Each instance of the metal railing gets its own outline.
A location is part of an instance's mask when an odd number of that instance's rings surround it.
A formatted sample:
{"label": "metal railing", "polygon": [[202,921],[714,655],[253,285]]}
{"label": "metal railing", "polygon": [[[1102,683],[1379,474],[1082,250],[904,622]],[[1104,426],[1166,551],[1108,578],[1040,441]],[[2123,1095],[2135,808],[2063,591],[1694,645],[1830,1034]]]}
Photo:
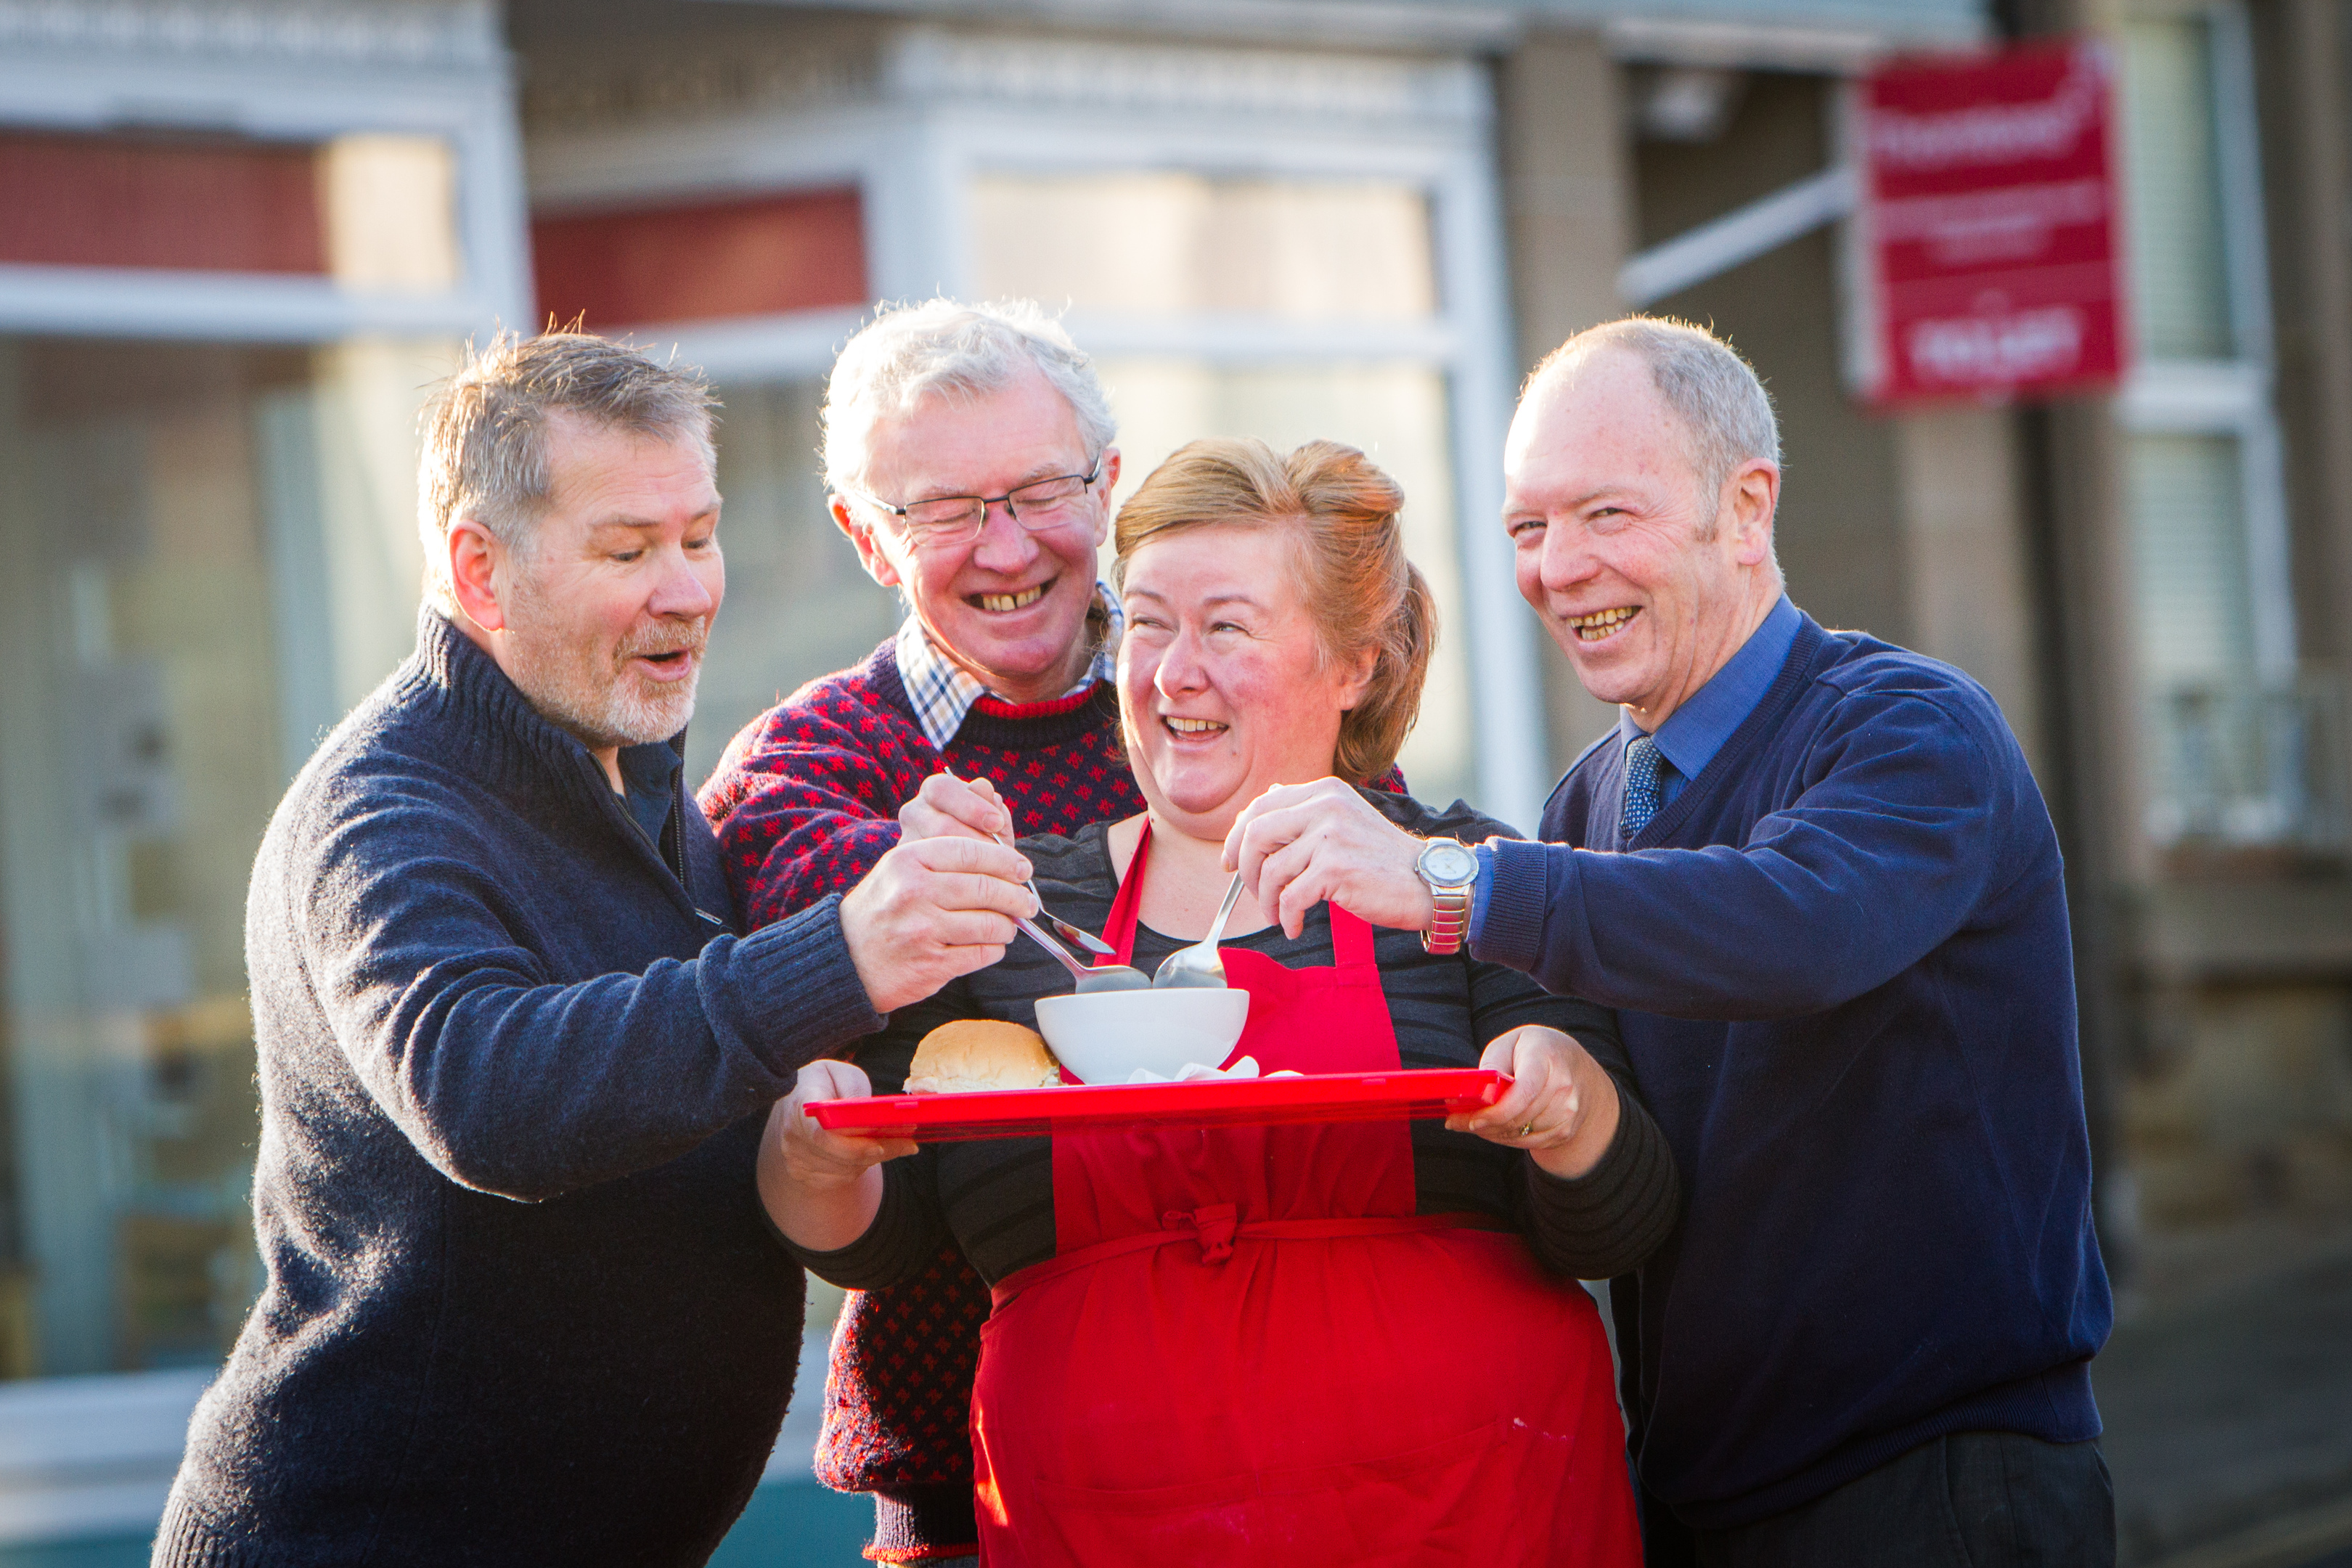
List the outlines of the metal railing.
{"label": "metal railing", "polygon": [[2347,752],[2347,687],[2341,671],[2308,668],[2287,682],[2179,685],[2156,698],[2150,717],[2148,831],[2160,847],[2185,844],[2293,848],[2337,854],[2352,847],[2352,831],[2347,830],[2347,791],[2352,789],[2352,752]]}

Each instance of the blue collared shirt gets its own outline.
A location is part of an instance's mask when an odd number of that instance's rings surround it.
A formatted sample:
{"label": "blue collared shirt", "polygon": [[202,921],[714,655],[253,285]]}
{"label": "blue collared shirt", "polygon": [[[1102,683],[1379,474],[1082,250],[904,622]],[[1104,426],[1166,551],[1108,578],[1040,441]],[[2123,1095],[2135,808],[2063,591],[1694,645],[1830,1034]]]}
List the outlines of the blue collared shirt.
{"label": "blue collared shirt", "polygon": [[[1661,806],[1672,802],[1689,780],[1696,779],[1754,710],[1778,675],[1800,627],[1801,615],[1784,594],[1759,627],[1722,668],[1659,726],[1653,738],[1668,768],[1660,770]],[[1622,748],[1643,732],[1628,708],[1620,710],[1619,743]]]}
{"label": "blue collared shirt", "polygon": [[[1784,593],[1754,633],[1714,675],[1660,726],[1654,735],[1664,764],[1660,770],[1661,806],[1675,800],[1686,782],[1698,776],[1751,713],[1780,673],[1802,622],[1801,616]],[[1474,945],[1480,940],[1494,876],[1494,855],[1482,845],[1475,849],[1479,867],[1469,938]],[[1643,732],[1627,708],[1621,711],[1617,742],[1621,749]]]}

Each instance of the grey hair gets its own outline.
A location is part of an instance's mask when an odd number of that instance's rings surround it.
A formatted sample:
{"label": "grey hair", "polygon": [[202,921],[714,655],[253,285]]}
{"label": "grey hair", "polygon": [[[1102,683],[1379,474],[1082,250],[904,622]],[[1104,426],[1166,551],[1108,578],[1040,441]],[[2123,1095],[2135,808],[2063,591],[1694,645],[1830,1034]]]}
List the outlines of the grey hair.
{"label": "grey hair", "polygon": [[831,374],[824,412],[824,457],[826,484],[835,491],[862,483],[867,458],[867,434],[875,417],[907,412],[925,398],[943,393],[969,396],[1001,390],[1033,365],[1068,403],[1087,452],[1098,456],[1116,437],[1116,423],[1090,358],[1078,349],[1060,324],[1034,301],[1016,300],[968,305],[942,297],[918,303],[886,307],[841,350]]}
{"label": "grey hair", "polygon": [[1740,465],[1757,458],[1781,463],[1780,436],[1770,396],[1751,366],[1725,342],[1705,329],[1676,319],[1633,316],[1597,325],[1574,335],[1541,361],[1528,377],[1528,386],[1601,350],[1620,349],[1638,356],[1650,369],[1659,394],[1683,422],[1692,464],[1709,502],[1719,496],[1725,483]]}
{"label": "grey hair", "polygon": [[711,433],[718,401],[698,370],[660,365],[630,346],[582,331],[553,331],[530,339],[503,331],[479,352],[468,343],[465,363],[435,387],[420,416],[419,530],[425,547],[426,600],[447,616],[458,613],[447,563],[446,534],[458,520],[477,521],[509,548],[526,551],[552,493],[546,437],[547,416],[561,409],[596,426],[669,441],[687,441],[715,468]]}

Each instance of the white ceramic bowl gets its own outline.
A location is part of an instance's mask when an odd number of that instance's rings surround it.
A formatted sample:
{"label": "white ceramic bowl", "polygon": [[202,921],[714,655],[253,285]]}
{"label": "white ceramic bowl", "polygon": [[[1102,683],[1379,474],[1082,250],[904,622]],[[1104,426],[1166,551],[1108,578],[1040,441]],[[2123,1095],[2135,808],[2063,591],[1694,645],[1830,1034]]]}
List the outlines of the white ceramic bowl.
{"label": "white ceramic bowl", "polygon": [[1038,1028],[1059,1060],[1077,1078],[1088,1085],[1124,1084],[1139,1067],[1172,1079],[1188,1062],[1221,1068],[1242,1035],[1249,1005],[1249,992],[1235,988],[1174,988],[1046,996],[1035,1003]]}

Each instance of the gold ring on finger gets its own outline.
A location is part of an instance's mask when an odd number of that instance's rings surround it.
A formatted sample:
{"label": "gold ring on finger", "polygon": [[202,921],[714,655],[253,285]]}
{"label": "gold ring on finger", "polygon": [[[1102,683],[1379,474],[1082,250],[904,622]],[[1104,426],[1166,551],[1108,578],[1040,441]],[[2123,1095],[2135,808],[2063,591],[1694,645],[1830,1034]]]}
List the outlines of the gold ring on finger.
{"label": "gold ring on finger", "polygon": [[1531,1121],[1521,1125],[1518,1135],[1523,1138],[1531,1136],[1534,1125]]}

